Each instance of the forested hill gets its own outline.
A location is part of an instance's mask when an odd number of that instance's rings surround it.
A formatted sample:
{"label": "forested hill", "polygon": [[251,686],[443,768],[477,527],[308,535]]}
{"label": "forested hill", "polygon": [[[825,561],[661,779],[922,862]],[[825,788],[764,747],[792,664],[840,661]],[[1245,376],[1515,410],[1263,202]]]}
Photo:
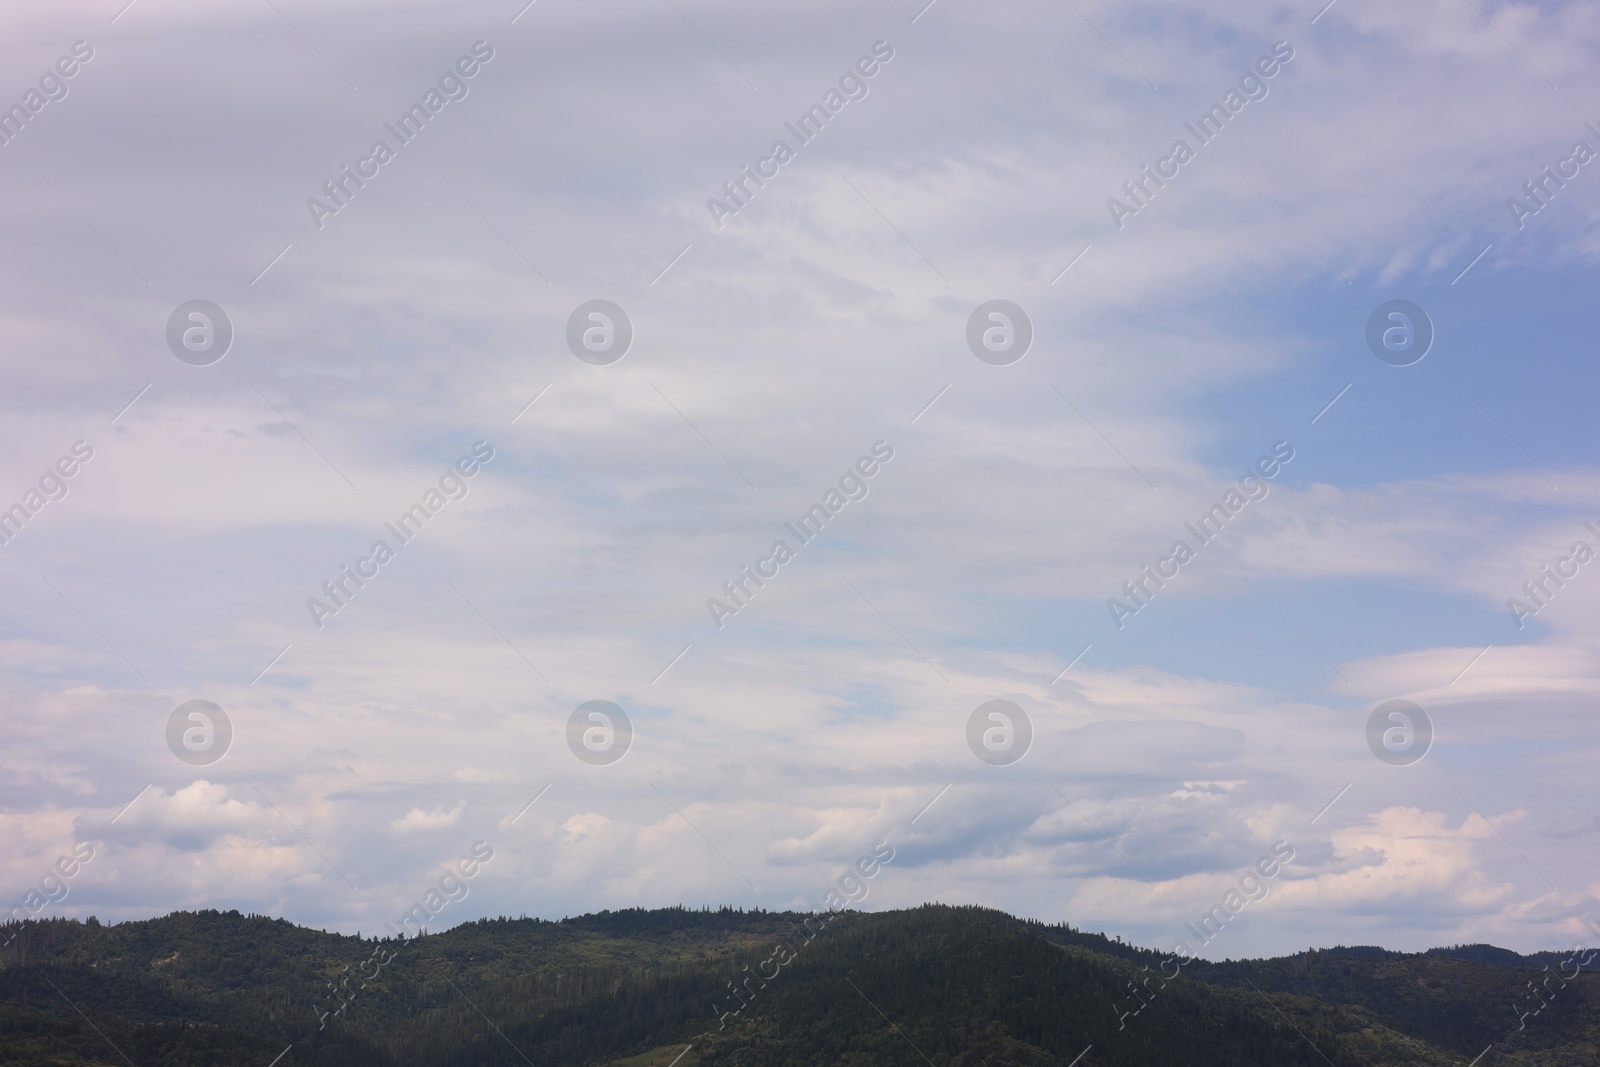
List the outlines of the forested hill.
{"label": "forested hill", "polygon": [[1600,992],[1585,960],[1552,953],[1527,958],[1485,945],[1405,955],[1377,949],[1336,949],[1265,960],[1184,963],[1095,934],[1017,919],[988,909],[930,905],[912,910],[827,917],[755,911],[630,910],[562,920],[486,919],[413,940],[347,938],[259,916],[204,911],[116,925],[60,920],[7,925],[0,955],[0,1065],[310,1065],[576,1065],[800,1067],[1070,1065],[1081,1067],[1296,1065],[1462,1065],[1488,1049],[1479,1066],[1570,1067],[1600,1063]]}

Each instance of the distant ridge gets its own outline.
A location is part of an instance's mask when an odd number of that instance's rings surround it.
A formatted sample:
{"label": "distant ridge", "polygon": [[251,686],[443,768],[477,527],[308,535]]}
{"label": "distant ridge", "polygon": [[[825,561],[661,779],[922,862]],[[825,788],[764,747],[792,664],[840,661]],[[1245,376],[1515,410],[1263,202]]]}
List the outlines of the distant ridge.
{"label": "distant ridge", "polygon": [[834,1067],[1150,1067],[1461,1067],[1492,1046],[1497,1056],[1481,1066],[1564,1067],[1595,1063],[1600,1042],[1600,985],[1588,970],[1561,980],[1542,968],[1562,953],[1519,954],[1484,944],[1402,953],[1371,946],[1338,946],[1269,959],[1183,962],[1114,938],[968,906],[926,905],[907,910],[822,916],[732,908],[625,909],[561,919],[487,918],[408,940],[338,935],[263,916],[207,910],[111,925],[63,919],[6,924],[9,946],[0,950],[0,1064],[33,1067],[256,1065],[339,1067],[586,1067]]}

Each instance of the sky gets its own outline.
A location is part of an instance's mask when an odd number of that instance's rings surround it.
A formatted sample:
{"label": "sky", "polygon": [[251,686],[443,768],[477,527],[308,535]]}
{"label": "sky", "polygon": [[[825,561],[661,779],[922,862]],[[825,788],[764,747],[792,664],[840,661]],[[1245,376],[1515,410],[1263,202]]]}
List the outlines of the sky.
{"label": "sky", "polygon": [[1220,959],[1342,944],[1564,948],[1600,936],[1594,769],[1600,756],[1600,486],[1591,388],[1600,246],[1600,13],[1588,3],[906,2],[747,5],[720,0],[378,2],[66,0],[0,15],[3,192],[0,512],[0,888],[10,915],[134,920],[194,908],[239,909],[349,933],[444,928],[478,917],[678,905],[810,910],[969,902]]}

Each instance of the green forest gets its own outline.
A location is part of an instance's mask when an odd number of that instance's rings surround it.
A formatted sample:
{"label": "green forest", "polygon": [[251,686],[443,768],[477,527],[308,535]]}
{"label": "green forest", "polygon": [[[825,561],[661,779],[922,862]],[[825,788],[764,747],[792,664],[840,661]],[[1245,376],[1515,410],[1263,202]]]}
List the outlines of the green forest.
{"label": "green forest", "polygon": [[7,924],[0,954],[0,1065],[236,1065],[271,1067],[574,1065],[803,1067],[942,1067],[1191,1065],[1195,1067],[1437,1065],[1575,1067],[1600,1063],[1600,1000],[1589,957],[1558,953],[1524,956],[1490,946],[1462,946],[1409,955],[1372,948],[1334,948],[1277,958],[1220,962],[1181,960],[1064,925],[1046,925],[982,908],[930,905],[902,911],[826,915],[684,908],[606,912],[563,920],[485,919],[412,939],[346,937],[240,912],[199,911],[115,925],[60,919]]}

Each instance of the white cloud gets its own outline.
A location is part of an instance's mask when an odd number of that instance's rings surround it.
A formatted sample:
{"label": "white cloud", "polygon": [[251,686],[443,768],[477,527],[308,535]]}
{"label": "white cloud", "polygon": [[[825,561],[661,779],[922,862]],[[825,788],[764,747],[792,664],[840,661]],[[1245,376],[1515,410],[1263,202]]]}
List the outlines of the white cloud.
{"label": "white cloud", "polygon": [[428,810],[413,808],[402,817],[391,821],[389,825],[392,832],[398,835],[404,835],[430,831],[458,825],[466,808],[466,801],[460,801],[454,807],[447,811],[441,807]]}

